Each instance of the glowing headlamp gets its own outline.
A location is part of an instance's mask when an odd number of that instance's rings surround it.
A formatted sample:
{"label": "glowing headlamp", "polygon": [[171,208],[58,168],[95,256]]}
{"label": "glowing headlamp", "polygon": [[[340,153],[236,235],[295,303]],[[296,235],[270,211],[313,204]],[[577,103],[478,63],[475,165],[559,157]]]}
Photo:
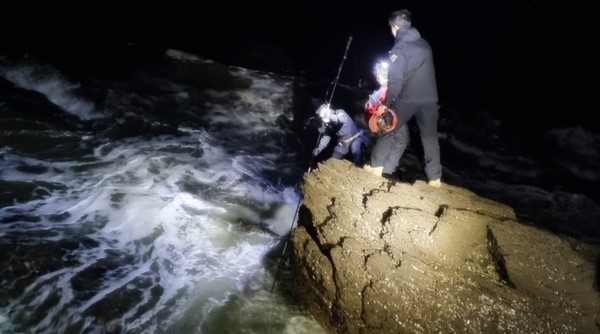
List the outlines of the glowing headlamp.
{"label": "glowing headlamp", "polygon": [[374,74],[383,78],[387,78],[388,73],[389,63],[386,61],[380,61],[378,62],[377,62],[373,69]]}

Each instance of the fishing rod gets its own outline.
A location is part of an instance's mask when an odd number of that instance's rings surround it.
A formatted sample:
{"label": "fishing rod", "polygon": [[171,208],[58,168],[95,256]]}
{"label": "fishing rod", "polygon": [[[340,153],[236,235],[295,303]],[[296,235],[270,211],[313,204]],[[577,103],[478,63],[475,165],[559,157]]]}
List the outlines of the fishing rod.
{"label": "fishing rod", "polygon": [[[327,102],[327,106],[330,106],[333,98],[334,93],[338,83],[342,68],[347,57],[347,54],[351,43],[353,38],[352,36],[349,36],[345,49],[341,63],[340,63],[336,77],[332,83],[333,85],[332,91],[328,101],[327,100],[327,95],[329,95],[329,89],[327,90],[325,95],[325,99]],[[314,116],[309,118],[309,119],[305,121],[305,127],[308,126],[309,122],[316,117]]]}
{"label": "fishing rod", "polygon": [[[302,199],[299,199],[296,207],[295,212],[289,231],[290,231],[287,235],[285,243],[277,265],[277,269],[275,273],[273,282],[270,291],[273,291],[276,283],[281,266],[281,262],[284,255],[286,251],[289,240],[289,238],[294,227],[294,224],[298,215],[300,207],[301,207]],[[349,36],[344,53],[342,60],[339,66],[336,78],[334,79],[332,91],[328,101],[326,105],[330,106],[333,96],[336,87],[339,80],[340,74],[346,59],[349,48],[352,40],[352,36]],[[311,154],[311,158],[307,172],[311,173],[312,166],[314,162],[315,156],[314,154]],[[324,131],[319,130],[319,132],[316,143],[318,145],[321,137]],[[327,96],[327,93],[324,95]]]}
{"label": "fishing rod", "polygon": [[[347,41],[342,60],[339,65],[337,75],[332,83],[333,87],[328,102],[327,99],[327,95],[330,93],[328,89],[325,95],[325,99],[327,103],[328,108],[331,104],[335,90],[337,86],[342,69],[346,59],[347,59],[347,55],[350,45],[352,41],[353,37],[350,35]],[[310,160],[308,172],[310,172],[314,161],[315,157],[316,156],[312,155]],[[316,142],[317,146],[324,131],[320,129]],[[308,119],[305,123],[305,129],[308,125],[308,124],[317,116],[313,116]]]}
{"label": "fishing rod", "polygon": [[328,106],[330,105],[336,88],[338,83],[341,71],[347,57],[347,54],[353,37],[349,36],[343,56],[342,60],[339,66],[336,78],[335,77],[334,83],[331,94],[329,98],[329,101],[327,102]]}

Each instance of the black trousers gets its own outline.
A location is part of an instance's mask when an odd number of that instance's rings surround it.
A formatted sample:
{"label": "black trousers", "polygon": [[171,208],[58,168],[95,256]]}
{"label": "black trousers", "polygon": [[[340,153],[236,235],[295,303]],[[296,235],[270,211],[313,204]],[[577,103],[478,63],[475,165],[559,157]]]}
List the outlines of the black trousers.
{"label": "black trousers", "polygon": [[383,173],[388,174],[393,174],[396,170],[403,154],[410,141],[410,136],[407,122],[414,117],[417,122],[421,139],[424,154],[425,174],[429,180],[441,179],[442,173],[442,169],[439,143],[437,127],[439,116],[439,105],[436,103],[418,104],[410,103],[398,103],[395,107],[399,120],[396,129],[377,138],[376,142],[372,150],[370,159],[372,168],[383,167]]}

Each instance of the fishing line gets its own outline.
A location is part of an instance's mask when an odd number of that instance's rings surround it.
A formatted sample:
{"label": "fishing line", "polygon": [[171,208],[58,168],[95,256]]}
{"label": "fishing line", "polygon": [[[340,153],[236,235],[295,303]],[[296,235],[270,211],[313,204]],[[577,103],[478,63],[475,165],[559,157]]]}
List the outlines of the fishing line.
{"label": "fishing line", "polygon": [[[282,252],[279,258],[277,269],[275,273],[274,278],[270,291],[272,292],[275,286],[281,266],[282,259],[286,251],[290,236],[292,231],[302,203],[302,199],[299,199],[296,207],[295,212],[289,231],[290,231],[287,235]],[[328,102],[327,99],[328,92],[326,92],[325,97],[328,106],[330,105],[336,88],[338,83],[341,71],[345,62],[350,45],[352,41],[352,36],[349,36],[345,49],[342,60],[339,66],[338,71],[333,83],[333,87]],[[307,172],[310,173],[314,162],[315,156],[314,154],[311,154],[311,158]],[[319,131],[316,143],[318,144],[322,135],[323,131]]]}

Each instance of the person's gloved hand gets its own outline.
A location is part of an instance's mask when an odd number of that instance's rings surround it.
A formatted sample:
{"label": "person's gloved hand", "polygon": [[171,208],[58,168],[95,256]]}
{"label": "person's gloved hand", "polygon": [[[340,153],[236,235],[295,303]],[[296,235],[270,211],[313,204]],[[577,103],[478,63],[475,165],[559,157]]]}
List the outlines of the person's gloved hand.
{"label": "person's gloved hand", "polygon": [[328,125],[324,122],[322,122],[320,128],[318,129],[319,133],[323,134],[324,133],[325,133],[327,126]]}

